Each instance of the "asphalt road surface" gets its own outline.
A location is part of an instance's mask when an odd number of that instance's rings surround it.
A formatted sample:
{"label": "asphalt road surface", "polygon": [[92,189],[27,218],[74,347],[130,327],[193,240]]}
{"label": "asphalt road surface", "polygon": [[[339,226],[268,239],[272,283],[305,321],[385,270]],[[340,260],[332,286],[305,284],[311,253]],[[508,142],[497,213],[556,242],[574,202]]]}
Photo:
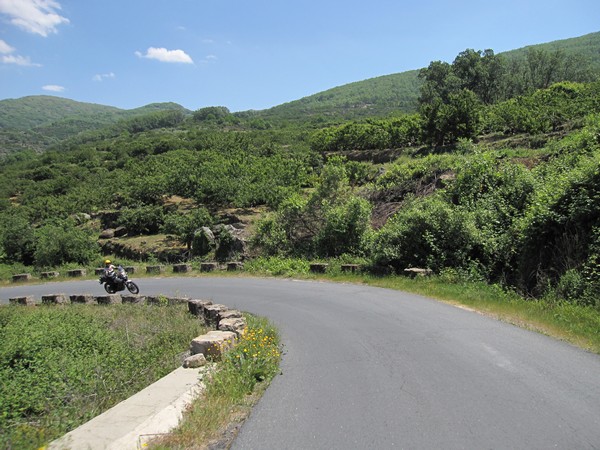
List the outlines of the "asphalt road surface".
{"label": "asphalt road surface", "polygon": [[[600,357],[547,337],[472,312],[418,296],[385,289],[346,284],[246,278],[146,278],[138,280],[142,294],[160,294],[213,300],[231,307],[269,317],[280,330],[284,347],[281,375],[277,376],[242,428],[232,448],[241,449],[600,449]],[[0,288],[1,303],[7,303],[10,297],[23,295],[104,293],[96,281],[75,282]]]}

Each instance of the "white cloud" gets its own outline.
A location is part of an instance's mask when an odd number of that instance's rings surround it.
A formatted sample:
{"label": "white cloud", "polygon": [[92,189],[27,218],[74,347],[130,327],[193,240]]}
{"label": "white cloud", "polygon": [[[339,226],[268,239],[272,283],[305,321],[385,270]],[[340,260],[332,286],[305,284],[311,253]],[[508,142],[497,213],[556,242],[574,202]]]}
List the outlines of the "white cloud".
{"label": "white cloud", "polygon": [[25,57],[18,55],[12,55],[15,49],[4,41],[5,40],[0,40],[0,54],[2,54],[0,61],[4,64],[13,64],[22,66],[41,67],[41,64],[32,63],[29,57]]}
{"label": "white cloud", "polygon": [[145,54],[140,53],[142,52],[136,51],[135,53],[138,57],[143,58],[154,59],[162,62],[173,63],[180,63],[193,64],[193,59],[182,50],[168,50],[165,48],[161,48],[149,47]]}
{"label": "white cloud", "polygon": [[3,55],[0,60],[5,64],[13,64],[21,66],[34,67],[41,67],[41,64],[31,62],[29,57],[25,57],[18,55]]}
{"label": "white cloud", "polygon": [[91,79],[94,81],[101,82],[105,79],[113,79],[117,76],[112,72],[104,74],[97,74]]}
{"label": "white cloud", "polygon": [[206,56],[199,62],[202,64],[208,64],[213,63],[219,58],[215,55],[211,54]]}
{"label": "white cloud", "polygon": [[41,88],[46,91],[57,92],[62,92],[66,89],[62,86],[58,85],[46,85]]}
{"label": "white cloud", "polygon": [[0,0],[0,13],[8,15],[12,24],[28,32],[40,35],[44,37],[51,33],[56,33],[58,25],[69,23],[68,19],[58,14],[56,11],[61,9],[61,5],[56,1],[52,0]]}
{"label": "white cloud", "polygon": [[8,54],[14,52],[15,49],[8,44],[3,40],[0,39],[0,53],[3,54]]}

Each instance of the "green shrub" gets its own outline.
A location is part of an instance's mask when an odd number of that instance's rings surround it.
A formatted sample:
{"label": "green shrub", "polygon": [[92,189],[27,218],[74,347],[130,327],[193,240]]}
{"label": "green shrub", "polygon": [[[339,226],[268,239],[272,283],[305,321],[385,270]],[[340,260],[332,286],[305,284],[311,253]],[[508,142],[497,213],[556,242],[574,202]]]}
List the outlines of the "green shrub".
{"label": "green shrub", "polygon": [[384,227],[376,234],[373,247],[373,259],[376,266],[390,267],[398,273],[409,267],[429,268],[437,272],[446,267],[468,267],[471,263],[472,257],[480,252],[480,244],[477,231],[471,218],[464,210],[453,207],[438,197],[430,197],[422,200],[416,199],[411,201],[386,223]]}
{"label": "green shrub", "polygon": [[581,159],[575,168],[562,173],[550,171],[547,181],[532,200],[533,205],[520,223],[522,238],[520,243],[519,272],[521,287],[536,294],[544,291],[547,283],[555,281],[569,269],[577,267],[588,259],[590,246],[594,238],[594,229],[600,228],[600,164],[595,157]]}
{"label": "green shrub", "polygon": [[87,231],[76,227],[69,221],[58,221],[53,224],[48,224],[41,227],[35,231],[36,241],[36,246],[34,256],[37,267],[54,267],[69,263],[76,263],[85,265],[94,259],[98,257],[99,249],[94,237]]}
{"label": "green shrub", "polygon": [[175,234],[188,248],[191,248],[194,237],[196,231],[202,227],[209,227],[213,225],[214,220],[208,210],[201,206],[186,214],[180,213],[172,213],[164,216],[164,223],[162,227],[162,231],[167,234]]}
{"label": "green shrub", "polygon": [[244,266],[247,271],[251,272],[262,273],[275,276],[291,276],[301,274],[308,274],[310,268],[310,264],[306,259],[278,257],[258,257],[245,262]]}
{"label": "green shrub", "polygon": [[370,225],[371,211],[371,205],[367,200],[357,197],[351,197],[344,203],[337,205],[332,205],[324,210],[324,222],[315,238],[315,245],[320,255],[328,257],[337,256],[344,254],[362,255],[366,248],[369,240],[371,229]]}
{"label": "green shrub", "polygon": [[138,235],[153,234],[158,233],[163,225],[164,219],[164,214],[162,206],[147,205],[134,208],[125,208],[120,211],[118,220],[118,224],[125,227],[128,232],[133,235],[138,234]]}
{"label": "green shrub", "polygon": [[34,230],[30,223],[30,219],[22,215],[16,214],[12,215],[6,215],[0,223],[0,247],[6,260],[27,265],[33,264],[34,260],[35,246],[35,237]]}
{"label": "green shrub", "polygon": [[251,241],[252,245],[260,250],[260,252],[267,256],[284,255],[290,251],[290,242],[288,239],[288,233],[290,230],[286,228],[279,214],[275,215],[270,215],[263,218],[258,222],[256,231]]}

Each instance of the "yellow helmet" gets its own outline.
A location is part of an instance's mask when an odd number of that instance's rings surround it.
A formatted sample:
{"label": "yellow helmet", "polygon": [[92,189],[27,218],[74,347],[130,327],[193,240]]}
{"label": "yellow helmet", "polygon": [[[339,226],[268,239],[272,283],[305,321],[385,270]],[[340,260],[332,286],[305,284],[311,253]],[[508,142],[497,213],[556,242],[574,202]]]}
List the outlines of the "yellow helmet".
{"label": "yellow helmet", "polygon": [[111,260],[107,259],[104,261],[105,266],[106,265],[107,265],[111,264]]}

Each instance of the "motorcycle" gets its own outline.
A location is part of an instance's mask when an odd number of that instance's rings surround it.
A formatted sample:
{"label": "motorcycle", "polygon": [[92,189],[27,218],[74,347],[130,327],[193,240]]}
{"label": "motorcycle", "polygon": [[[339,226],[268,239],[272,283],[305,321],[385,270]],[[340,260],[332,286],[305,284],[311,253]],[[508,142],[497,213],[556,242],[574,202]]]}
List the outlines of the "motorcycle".
{"label": "motorcycle", "polygon": [[104,284],[104,288],[107,293],[112,294],[127,289],[131,294],[139,294],[139,287],[133,281],[129,280],[127,273],[120,265],[116,271],[106,272],[106,271],[101,275],[99,280],[100,284]]}

